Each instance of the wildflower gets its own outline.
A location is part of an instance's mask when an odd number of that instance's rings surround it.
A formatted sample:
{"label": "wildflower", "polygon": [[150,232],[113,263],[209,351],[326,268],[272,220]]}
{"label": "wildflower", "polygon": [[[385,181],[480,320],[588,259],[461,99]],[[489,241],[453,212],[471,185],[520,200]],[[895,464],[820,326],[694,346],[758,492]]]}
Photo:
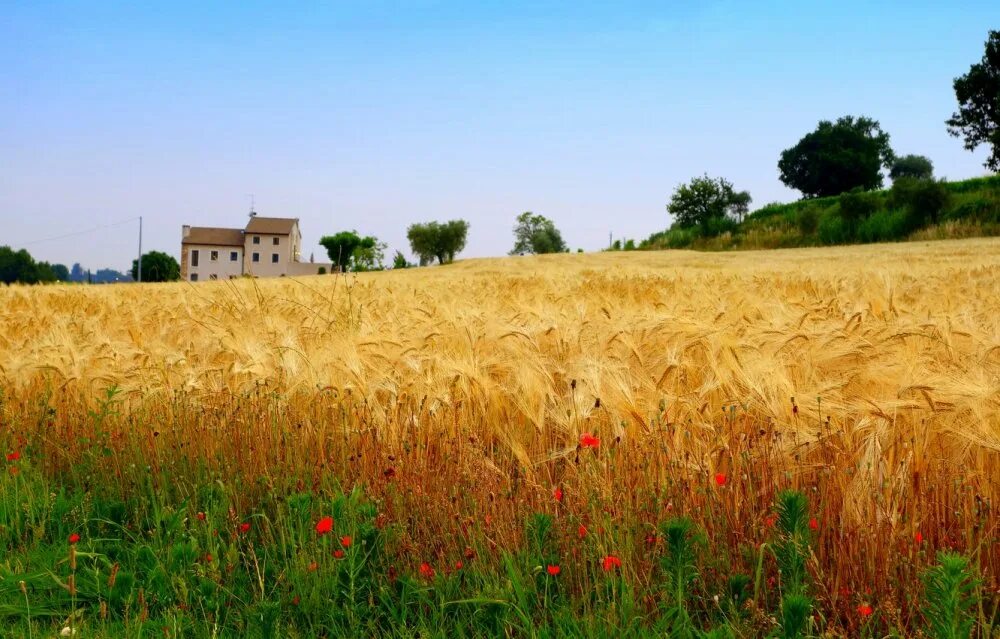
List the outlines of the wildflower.
{"label": "wildflower", "polygon": [[309,564],[308,569],[309,572],[313,572],[317,570],[318,566],[317,562],[314,561]]}
{"label": "wildflower", "polygon": [[292,605],[296,606],[299,605],[300,601],[300,597],[299,595],[295,595],[291,601]]}
{"label": "wildflower", "polygon": [[207,563],[211,563],[213,560],[212,554],[208,553],[204,556],[204,561]]}
{"label": "wildflower", "polygon": [[563,500],[563,490],[559,487],[558,487],[553,491],[553,496],[556,501],[561,503]]}
{"label": "wildflower", "polygon": [[727,477],[725,473],[716,473],[714,479],[717,486],[721,487],[725,485],[727,481]]}
{"label": "wildflower", "polygon": [[251,526],[249,522],[244,522],[239,525],[239,532],[244,534],[250,531]]}
{"label": "wildflower", "polygon": [[600,445],[600,439],[592,434],[588,432],[582,434],[580,438],[580,446],[584,448],[592,448],[597,449]]}
{"label": "wildflower", "polygon": [[621,560],[617,557],[613,555],[609,555],[603,558],[602,565],[603,569],[606,573],[616,568],[620,568],[622,564]]}
{"label": "wildflower", "polygon": [[383,471],[383,474],[386,479],[390,479],[394,477],[396,473],[395,468],[390,466]]}
{"label": "wildflower", "polygon": [[923,543],[923,536],[921,532],[917,531],[915,535],[915,541],[918,545]]}
{"label": "wildflower", "polygon": [[423,562],[420,566],[419,571],[421,576],[428,579],[433,578],[435,574],[434,570],[429,563]]}
{"label": "wildflower", "polygon": [[333,556],[337,559],[342,559],[345,555],[344,551],[340,549],[338,549],[333,552]]}
{"label": "wildflower", "polygon": [[316,535],[322,535],[331,532],[334,523],[333,518],[329,516],[325,516],[318,521],[315,527]]}
{"label": "wildflower", "polygon": [[559,565],[548,564],[546,569],[548,574],[552,576],[556,576],[562,571]]}
{"label": "wildflower", "polygon": [[578,528],[578,537],[581,539],[585,538],[587,534],[587,528],[582,524],[580,524]]}
{"label": "wildflower", "polygon": [[340,540],[341,545],[345,548],[347,548],[351,546],[352,542],[352,537],[348,536],[343,536]]}
{"label": "wildflower", "polygon": [[16,461],[20,459],[21,455],[19,451],[15,451],[6,455],[6,459],[8,462],[12,462]]}
{"label": "wildflower", "polygon": [[773,527],[777,519],[776,515],[772,513],[767,516],[764,521],[766,527]]}
{"label": "wildflower", "polygon": [[461,570],[463,567],[463,562],[459,560],[455,564],[455,570]]}
{"label": "wildflower", "polygon": [[76,544],[80,539],[80,535],[76,533],[73,533],[69,535],[68,540],[70,544]]}
{"label": "wildflower", "polygon": [[206,519],[206,514],[200,511],[196,514],[196,518],[200,521],[205,521]]}
{"label": "wildflower", "polygon": [[870,605],[866,604],[862,604],[858,606],[857,610],[859,614],[862,618],[867,618],[873,613],[873,609]]}
{"label": "wildflower", "polygon": [[811,518],[808,524],[810,529],[815,531],[819,528],[818,522],[816,518]]}

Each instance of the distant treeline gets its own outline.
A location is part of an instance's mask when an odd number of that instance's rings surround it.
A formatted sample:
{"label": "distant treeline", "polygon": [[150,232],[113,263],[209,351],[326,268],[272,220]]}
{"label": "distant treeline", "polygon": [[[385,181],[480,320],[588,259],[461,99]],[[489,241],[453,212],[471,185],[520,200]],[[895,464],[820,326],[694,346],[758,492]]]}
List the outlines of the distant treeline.
{"label": "distant treeline", "polygon": [[100,269],[92,273],[76,262],[71,269],[62,264],[51,264],[45,261],[37,262],[25,248],[16,251],[8,246],[0,246],[0,282],[7,284],[19,283],[30,284],[54,282],[105,283],[132,281],[132,277],[112,269]]}

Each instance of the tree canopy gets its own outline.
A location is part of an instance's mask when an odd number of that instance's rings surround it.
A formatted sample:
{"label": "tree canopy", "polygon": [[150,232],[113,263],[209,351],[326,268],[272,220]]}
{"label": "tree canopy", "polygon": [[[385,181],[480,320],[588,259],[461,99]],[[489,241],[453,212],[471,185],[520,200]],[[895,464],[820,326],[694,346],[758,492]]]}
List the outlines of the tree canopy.
{"label": "tree canopy", "polygon": [[[142,282],[166,282],[180,279],[180,267],[178,263],[171,255],[157,251],[151,251],[142,255]],[[133,280],[137,279],[138,273],[137,259],[132,261],[131,275]]]}
{"label": "tree canopy", "polygon": [[515,244],[511,254],[521,254],[526,253],[541,254],[567,252],[567,246],[562,237],[560,232],[551,220],[541,215],[526,211],[518,216],[516,220],[517,224],[514,228]]}
{"label": "tree canopy", "polygon": [[930,159],[924,156],[909,154],[896,159],[893,163],[890,172],[890,176],[894,181],[904,178],[929,179],[933,177],[933,165]]}
{"label": "tree canopy", "polygon": [[964,147],[971,151],[983,144],[991,146],[991,152],[983,165],[993,171],[1000,171],[1000,31],[990,30],[985,46],[985,51],[981,62],[972,65],[966,74],[955,79],[953,86],[960,109],[947,120],[948,131],[952,136],[964,138]]}
{"label": "tree canopy", "polygon": [[791,188],[801,191],[805,197],[821,197],[838,195],[856,188],[871,190],[879,188],[883,185],[882,167],[889,168],[895,159],[889,140],[889,135],[882,130],[878,121],[865,117],[844,116],[835,122],[821,121],[815,131],[808,133],[794,146],[782,152],[778,165],[781,181]]}
{"label": "tree canopy", "polygon": [[692,227],[699,227],[704,235],[713,234],[713,229],[720,227],[719,222],[726,220],[727,216],[742,218],[748,210],[752,199],[748,191],[735,191],[732,184],[724,178],[713,178],[706,175],[694,178],[688,183],[679,185],[675,190],[666,209],[674,218],[676,224],[681,228]]}
{"label": "tree canopy", "polygon": [[11,284],[16,282],[30,284],[56,281],[58,278],[51,265],[46,262],[36,262],[27,250],[22,249],[15,251],[8,246],[0,246],[0,282]]}
{"label": "tree canopy", "polygon": [[428,265],[436,258],[439,264],[452,262],[457,254],[463,250],[466,244],[469,223],[464,220],[452,220],[445,223],[433,222],[411,224],[407,230],[407,236],[410,243],[412,252],[417,256],[421,265]]}
{"label": "tree canopy", "polygon": [[355,230],[339,232],[331,236],[323,236],[318,243],[325,248],[331,261],[340,268],[341,272],[352,271],[362,271],[381,270],[384,266],[384,252],[386,244],[377,240],[374,236],[361,236]]}

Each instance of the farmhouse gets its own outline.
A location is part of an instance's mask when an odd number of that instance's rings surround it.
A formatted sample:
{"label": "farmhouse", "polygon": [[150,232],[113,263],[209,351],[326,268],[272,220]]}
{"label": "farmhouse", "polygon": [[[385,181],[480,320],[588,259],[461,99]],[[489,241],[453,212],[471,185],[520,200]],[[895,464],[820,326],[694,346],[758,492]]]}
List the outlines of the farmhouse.
{"label": "farmhouse", "polygon": [[244,229],[183,226],[181,248],[181,279],[188,281],[199,281],[235,278],[244,275],[259,277],[275,277],[317,274],[321,268],[330,272],[331,263],[301,262],[301,236],[297,218],[261,217],[251,212],[250,220]]}

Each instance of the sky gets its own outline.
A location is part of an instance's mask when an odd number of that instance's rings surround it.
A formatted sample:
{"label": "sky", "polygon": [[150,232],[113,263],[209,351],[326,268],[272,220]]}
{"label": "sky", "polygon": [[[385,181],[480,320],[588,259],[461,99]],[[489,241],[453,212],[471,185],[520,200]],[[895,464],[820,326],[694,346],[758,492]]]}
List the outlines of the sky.
{"label": "sky", "polygon": [[777,159],[820,121],[850,114],[874,117],[890,135],[895,152],[928,155],[940,177],[959,179],[984,175],[985,149],[972,154],[947,133],[944,122],[956,108],[951,81],[981,59],[988,30],[1000,28],[998,2],[648,2],[379,2],[281,3],[267,2],[61,3],[5,1],[0,11],[0,244],[28,249],[38,260],[126,270],[137,252],[138,216],[143,216],[143,248],[180,255],[181,225],[243,227],[253,197],[259,215],[300,218],[305,256],[326,259],[318,238],[349,228],[375,236],[410,256],[405,229],[414,222],[463,218],[471,224],[464,257],[505,255],[512,247],[514,218],[526,209],[552,218],[572,249],[599,250],[613,237],[641,239],[670,225],[665,206],[676,185],[707,172],[751,192],[755,206],[799,198],[778,180]]}

